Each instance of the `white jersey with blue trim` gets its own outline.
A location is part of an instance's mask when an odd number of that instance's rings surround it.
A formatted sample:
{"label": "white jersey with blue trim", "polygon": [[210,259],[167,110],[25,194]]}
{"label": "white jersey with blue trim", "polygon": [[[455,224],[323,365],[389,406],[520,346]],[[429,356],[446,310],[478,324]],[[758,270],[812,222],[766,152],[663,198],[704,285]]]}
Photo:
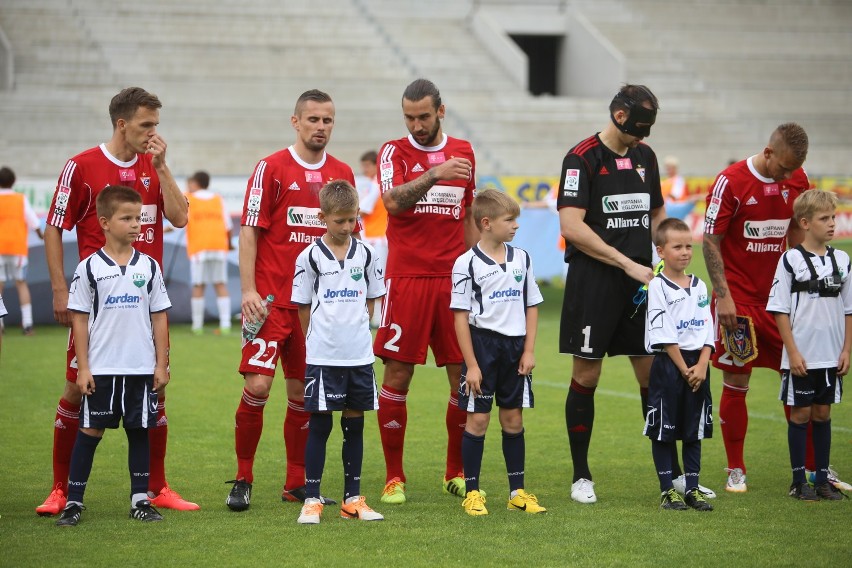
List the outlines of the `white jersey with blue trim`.
{"label": "white jersey with blue trim", "polygon": [[690,285],[684,289],[661,273],[652,279],[648,286],[645,343],[648,352],[657,352],[664,351],[666,345],[677,344],[680,349],[691,351],[701,350],[705,346],[714,347],[714,328],[710,307],[710,301],[705,283],[694,275],[690,275]]}
{"label": "white jersey with blue trim", "polygon": [[151,313],[164,311],[171,307],[160,266],[152,257],[135,250],[127,266],[121,266],[108,256],[104,249],[100,249],[78,264],[70,286],[68,310],[88,314],[89,350],[88,355],[90,371],[94,375],[149,375],[154,373],[156,362]]}
{"label": "white jersey with blue trim", "polygon": [[[804,257],[798,249],[791,249],[784,252],[779,260],[770,292],[766,309],[770,313],[784,313],[789,315],[796,347],[804,358],[809,369],[835,368],[843,346],[845,334],[845,317],[852,314],[852,287],[849,280],[850,258],[846,252],[831,248],[838,267],[841,283],[839,296],[829,297],[805,291],[792,292],[793,281],[804,282],[811,280],[811,274]],[[808,253],[819,280],[832,276],[833,264],[829,255],[820,256]],[[781,369],[791,369],[786,346],[782,351]]]}
{"label": "white jersey with blue trim", "polygon": [[506,336],[517,337],[526,335],[526,308],[540,304],[543,298],[535,278],[530,257],[525,250],[505,244],[505,263],[499,263],[487,255],[476,245],[464,253],[454,262],[450,309],[470,312],[469,322],[472,326],[493,331]]}
{"label": "white jersey with blue trim", "polygon": [[340,366],[353,366],[371,364],[375,359],[373,352],[366,300],[378,298],[385,294],[384,278],[374,249],[362,241],[350,237],[349,249],[344,260],[338,260],[320,237],[300,253],[296,261],[291,301],[298,304],[311,306],[310,322],[306,334],[306,362],[313,365]]}

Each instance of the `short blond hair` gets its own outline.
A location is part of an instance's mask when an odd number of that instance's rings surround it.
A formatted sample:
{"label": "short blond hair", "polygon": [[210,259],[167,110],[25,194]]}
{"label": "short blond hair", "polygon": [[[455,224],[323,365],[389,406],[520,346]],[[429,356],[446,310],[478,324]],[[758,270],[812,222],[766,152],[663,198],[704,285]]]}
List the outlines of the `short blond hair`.
{"label": "short blond hair", "polygon": [[830,191],[814,190],[804,191],[793,203],[794,220],[806,219],[810,220],[817,212],[824,211],[835,211],[839,202],[836,194]]}
{"label": "short blond hair", "polygon": [[662,248],[668,241],[668,236],[670,232],[678,231],[691,233],[689,226],[681,219],[674,217],[669,217],[660,222],[657,228],[655,236],[655,245]]}
{"label": "short blond hair", "polygon": [[809,139],[803,127],[796,123],[783,123],[777,127],[770,137],[769,146],[776,152],[784,149],[788,150],[799,163],[804,163],[807,156],[809,145]]}
{"label": "short blond hair", "polygon": [[359,201],[358,194],[354,187],[345,179],[338,179],[330,182],[321,188],[319,194],[320,208],[323,213],[328,214],[352,211],[357,212],[359,208]]}
{"label": "short blond hair", "polygon": [[493,219],[502,214],[507,214],[516,219],[520,214],[520,206],[516,201],[501,191],[491,188],[487,188],[482,190],[478,191],[472,205],[472,212],[477,228],[481,230],[481,222],[483,218]]}

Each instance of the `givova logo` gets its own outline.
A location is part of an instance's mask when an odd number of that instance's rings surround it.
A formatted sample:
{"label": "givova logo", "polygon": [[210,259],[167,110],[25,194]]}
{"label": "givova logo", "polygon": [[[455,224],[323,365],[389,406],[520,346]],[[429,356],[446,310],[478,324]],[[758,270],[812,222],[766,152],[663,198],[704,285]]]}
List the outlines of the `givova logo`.
{"label": "givova logo", "polygon": [[744,223],[743,236],[748,239],[783,238],[787,234],[789,223],[789,219],[771,219],[763,221],[747,221]]}
{"label": "givova logo", "polygon": [[629,194],[608,196],[603,196],[602,201],[603,211],[606,213],[620,213],[638,211],[650,211],[650,195],[641,193],[633,193]]}
{"label": "givova logo", "polygon": [[320,228],[325,227],[325,224],[318,217],[319,209],[315,208],[299,207],[289,207],[287,213],[288,225],[293,226],[311,227]]}

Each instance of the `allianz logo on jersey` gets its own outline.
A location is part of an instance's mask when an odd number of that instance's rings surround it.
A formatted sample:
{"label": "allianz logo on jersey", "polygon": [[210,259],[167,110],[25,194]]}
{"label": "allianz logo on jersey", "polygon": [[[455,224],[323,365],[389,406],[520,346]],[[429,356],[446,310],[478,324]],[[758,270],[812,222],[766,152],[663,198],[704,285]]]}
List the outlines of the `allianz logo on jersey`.
{"label": "allianz logo on jersey", "polygon": [[293,226],[316,227],[325,227],[325,224],[318,217],[319,210],[318,208],[296,207],[289,207],[287,213],[288,225]]}
{"label": "allianz logo on jersey", "polygon": [[642,193],[633,193],[631,194],[605,196],[602,198],[603,210],[606,213],[620,213],[636,211],[650,211],[650,195]]}
{"label": "allianz logo on jersey", "polygon": [[744,223],[743,236],[748,239],[783,238],[787,234],[789,223],[789,219],[771,219],[763,221],[747,221]]}
{"label": "allianz logo on jersey", "polygon": [[142,297],[137,295],[132,295],[125,293],[124,295],[116,296],[112,295],[108,295],[104,303],[105,305],[120,304],[136,304],[142,301]]}

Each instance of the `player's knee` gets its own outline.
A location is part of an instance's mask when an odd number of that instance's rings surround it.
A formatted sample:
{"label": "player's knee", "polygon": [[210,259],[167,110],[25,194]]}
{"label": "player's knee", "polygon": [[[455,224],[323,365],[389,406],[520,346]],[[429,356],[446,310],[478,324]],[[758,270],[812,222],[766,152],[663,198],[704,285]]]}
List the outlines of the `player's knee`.
{"label": "player's knee", "polygon": [[383,384],[392,388],[406,391],[409,387],[413,376],[414,368],[413,364],[387,359],[385,365],[383,379]]}
{"label": "player's knee", "polygon": [[79,405],[82,401],[82,394],[78,385],[74,382],[66,381],[65,388],[62,397],[65,401],[74,405]]}
{"label": "player's knee", "polygon": [[523,430],[523,417],[521,409],[502,409],[501,407],[499,416],[502,430],[508,434],[517,434]]}
{"label": "player's knee", "polygon": [[468,412],[465,430],[469,433],[476,436],[484,436],[490,421],[490,413],[478,413]]}
{"label": "player's knee", "polygon": [[266,377],[262,375],[252,374],[245,374],[245,389],[253,396],[261,398],[265,398],[269,396],[271,389],[272,381],[272,377]]}
{"label": "player's knee", "polygon": [[824,422],[830,420],[830,415],[831,405],[814,404],[811,408],[811,413],[810,417],[812,421],[819,422]]}

